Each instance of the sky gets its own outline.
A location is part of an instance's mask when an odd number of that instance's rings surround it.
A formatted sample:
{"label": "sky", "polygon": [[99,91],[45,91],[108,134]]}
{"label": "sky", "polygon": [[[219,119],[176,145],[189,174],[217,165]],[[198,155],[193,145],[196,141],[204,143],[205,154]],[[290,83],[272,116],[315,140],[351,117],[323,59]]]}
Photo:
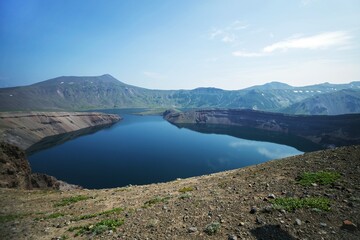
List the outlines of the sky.
{"label": "sky", "polygon": [[273,81],[283,82],[295,86],[302,86],[326,82],[337,83],[346,83],[360,80],[360,0],[354,0],[243,0],[63,0],[0,0],[0,87],[26,85],[60,76],[96,76],[104,74],[110,74],[121,81],[129,84],[152,89],[191,89],[199,87],[213,87],[225,89],[240,89]]}

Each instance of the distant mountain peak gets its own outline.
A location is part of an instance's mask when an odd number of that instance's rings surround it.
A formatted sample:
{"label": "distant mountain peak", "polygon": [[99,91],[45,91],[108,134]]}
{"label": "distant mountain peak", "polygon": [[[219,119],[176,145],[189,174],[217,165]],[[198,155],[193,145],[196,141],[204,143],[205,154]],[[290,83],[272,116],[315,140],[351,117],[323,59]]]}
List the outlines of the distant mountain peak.
{"label": "distant mountain peak", "polygon": [[262,90],[266,90],[283,89],[289,89],[293,88],[293,87],[287,84],[281,82],[273,81],[272,82],[263,84],[264,85],[258,85],[248,88],[249,90],[254,89]]}
{"label": "distant mountain peak", "polygon": [[115,78],[109,74],[102,74],[104,75],[96,76],[62,76],[55,78],[47,80],[37,83],[33,84],[34,86],[47,85],[56,85],[80,83],[89,83],[102,82],[106,83],[123,84],[125,84]]}

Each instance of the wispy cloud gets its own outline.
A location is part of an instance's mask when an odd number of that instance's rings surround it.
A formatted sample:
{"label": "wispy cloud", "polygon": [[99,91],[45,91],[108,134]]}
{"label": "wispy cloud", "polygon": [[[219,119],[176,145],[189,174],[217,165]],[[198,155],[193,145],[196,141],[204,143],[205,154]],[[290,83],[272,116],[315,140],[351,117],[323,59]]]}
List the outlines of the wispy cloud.
{"label": "wispy cloud", "polygon": [[221,40],[222,42],[229,43],[236,41],[237,37],[236,39],[235,35],[231,34],[226,34],[228,35],[224,35],[224,36]]}
{"label": "wispy cloud", "polygon": [[235,51],[231,54],[234,56],[239,57],[259,57],[264,56],[267,54],[263,52],[253,52],[239,51]]}
{"label": "wispy cloud", "polygon": [[143,73],[146,77],[153,79],[157,79],[157,80],[161,79],[165,79],[167,77],[161,74],[156,72],[146,71]]}
{"label": "wispy cloud", "polygon": [[268,46],[263,49],[264,52],[272,52],[277,50],[281,50],[285,51],[289,49],[325,49],[330,47],[339,46],[344,46],[349,44],[351,37],[347,32],[343,31],[338,31],[334,32],[328,32],[308,37],[292,38],[283,41],[277,42]]}
{"label": "wispy cloud", "polygon": [[301,2],[300,2],[302,6],[307,6],[311,4],[314,0],[301,0]]}
{"label": "wispy cloud", "polygon": [[245,29],[249,27],[249,25],[242,21],[236,20],[227,26],[223,28],[214,28],[210,31],[209,38],[212,39],[217,39],[225,43],[231,43],[235,42],[238,38],[237,35],[237,31],[239,31]]}
{"label": "wispy cloud", "polygon": [[311,36],[305,37],[297,35],[282,41],[280,41],[264,47],[263,49],[258,52],[236,51],[232,52],[232,55],[238,57],[259,57],[268,55],[276,51],[286,51],[290,49],[306,49],[313,50],[333,48],[335,47],[340,50],[349,49],[350,47],[350,41],[352,37],[345,31],[335,31],[333,32],[327,32]]}

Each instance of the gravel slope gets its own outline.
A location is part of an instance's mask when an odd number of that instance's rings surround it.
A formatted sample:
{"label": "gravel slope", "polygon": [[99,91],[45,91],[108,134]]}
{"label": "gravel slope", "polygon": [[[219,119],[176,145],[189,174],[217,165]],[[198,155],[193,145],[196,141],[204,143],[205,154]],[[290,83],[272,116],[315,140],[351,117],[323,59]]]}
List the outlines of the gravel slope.
{"label": "gravel slope", "polygon": [[[360,146],[351,146],[330,150],[320,151],[273,161],[250,167],[209,175],[174,181],[166,183],[101,190],[78,190],[64,191],[0,189],[0,239],[208,239],[360,239],[359,225],[360,219]],[[271,202],[286,197],[304,199],[320,197],[329,201],[330,211],[319,210],[313,207],[288,210]],[[296,179],[305,172],[317,172],[328,171],[339,173],[339,177],[334,183],[327,185],[313,183],[308,186],[301,185]],[[81,226],[86,226],[80,234],[75,237],[77,230],[70,232],[69,229]],[[81,195],[72,202],[68,198]],[[124,221],[120,227],[120,219]]]}

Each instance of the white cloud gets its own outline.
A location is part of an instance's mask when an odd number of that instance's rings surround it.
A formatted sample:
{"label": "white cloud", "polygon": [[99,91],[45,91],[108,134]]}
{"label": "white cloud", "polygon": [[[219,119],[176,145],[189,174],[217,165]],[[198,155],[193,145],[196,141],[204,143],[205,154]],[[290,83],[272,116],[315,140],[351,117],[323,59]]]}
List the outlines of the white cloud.
{"label": "white cloud", "polygon": [[281,50],[285,51],[289,49],[325,49],[330,47],[339,46],[343,46],[348,45],[351,38],[351,36],[347,33],[343,31],[337,31],[333,32],[328,32],[308,37],[301,37],[293,38],[275,43],[270,45],[263,48],[263,51],[269,53],[273,52],[277,50]]}
{"label": "white cloud", "polygon": [[234,42],[236,39],[237,38],[233,35],[224,35],[224,36],[221,40],[222,42],[229,43]]}
{"label": "white cloud", "polygon": [[210,35],[210,39],[213,39],[217,37],[218,36],[223,34],[223,31],[219,29],[215,28],[211,30]]}
{"label": "white cloud", "polygon": [[240,51],[236,51],[232,53],[233,56],[240,57],[260,57],[266,55],[266,53],[262,52],[250,52]]}
{"label": "white cloud", "polygon": [[295,35],[289,39],[277,42],[272,44],[265,47],[259,52],[236,51],[232,52],[232,55],[238,57],[259,57],[268,55],[278,50],[286,51],[289,49],[308,49],[312,50],[323,49],[327,49],[333,47],[337,47],[338,50],[344,50],[352,48],[350,41],[352,37],[345,31],[336,31],[334,32],[328,32],[306,37],[299,35]]}
{"label": "white cloud", "polygon": [[249,27],[249,25],[242,21],[236,20],[227,26],[223,28],[214,28],[210,31],[209,36],[210,39],[217,39],[225,43],[231,43],[235,42],[238,38],[237,37],[237,32],[241,30],[243,30]]}
{"label": "white cloud", "polygon": [[157,79],[157,80],[161,79],[165,79],[167,77],[159,73],[155,72],[145,71],[143,74],[147,77],[153,79]]}
{"label": "white cloud", "polygon": [[242,21],[237,20],[235,21],[226,28],[226,30],[241,30],[245,29],[249,27],[250,26],[243,21]]}

